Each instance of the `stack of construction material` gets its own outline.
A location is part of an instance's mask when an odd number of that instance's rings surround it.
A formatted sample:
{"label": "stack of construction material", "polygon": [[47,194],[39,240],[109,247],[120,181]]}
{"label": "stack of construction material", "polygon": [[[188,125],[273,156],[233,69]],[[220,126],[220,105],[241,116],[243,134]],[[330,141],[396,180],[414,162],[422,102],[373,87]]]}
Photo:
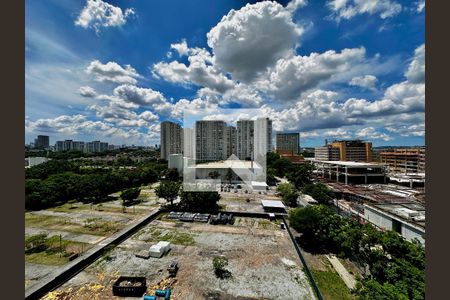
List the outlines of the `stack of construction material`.
{"label": "stack of construction material", "polygon": [[171,211],[167,216],[166,218],[169,219],[176,219],[178,220],[183,214],[183,212],[177,212]]}
{"label": "stack of construction material", "polygon": [[198,213],[200,214],[196,214],[194,218],[194,221],[199,222],[203,222],[207,223],[209,221],[210,215],[211,214],[202,214]]}
{"label": "stack of construction material", "polygon": [[186,212],[178,219],[181,221],[185,221],[190,222],[194,221],[194,219],[196,215],[197,214]]}
{"label": "stack of construction material", "polygon": [[149,250],[149,253],[151,257],[155,257],[159,258],[161,257],[170,250],[170,242],[161,241],[156,244],[157,245],[152,245]]}

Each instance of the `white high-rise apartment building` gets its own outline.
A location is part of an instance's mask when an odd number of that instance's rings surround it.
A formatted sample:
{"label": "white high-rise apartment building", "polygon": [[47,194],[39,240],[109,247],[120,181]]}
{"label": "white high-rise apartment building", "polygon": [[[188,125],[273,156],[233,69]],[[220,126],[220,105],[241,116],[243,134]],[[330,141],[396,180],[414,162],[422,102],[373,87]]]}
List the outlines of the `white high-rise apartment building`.
{"label": "white high-rise apartment building", "polygon": [[161,123],[160,143],[161,153],[160,152],[161,159],[165,159],[167,160],[170,154],[182,154],[182,140],[183,136],[182,127],[175,123],[169,121],[165,121]]}
{"label": "white high-rise apartment building", "polygon": [[195,158],[197,162],[203,162],[224,160],[228,158],[227,155],[227,126],[224,121],[212,120],[204,120],[200,121],[196,121],[195,128],[195,150],[196,156]]}
{"label": "white high-rise apartment building", "polygon": [[237,155],[240,160],[253,160],[254,158],[254,120],[237,120]]}
{"label": "white high-rise apartment building", "polygon": [[268,152],[272,151],[272,122],[268,117],[259,118],[255,121],[254,132],[254,143],[255,159],[259,155],[265,157]]}
{"label": "white high-rise apartment building", "polygon": [[183,152],[184,156],[190,158],[194,158],[195,154],[195,129],[189,128],[183,128]]}

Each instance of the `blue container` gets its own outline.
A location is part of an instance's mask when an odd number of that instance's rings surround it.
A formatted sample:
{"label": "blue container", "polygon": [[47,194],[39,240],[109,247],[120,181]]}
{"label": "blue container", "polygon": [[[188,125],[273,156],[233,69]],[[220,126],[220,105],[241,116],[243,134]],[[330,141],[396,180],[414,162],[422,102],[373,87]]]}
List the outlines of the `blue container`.
{"label": "blue container", "polygon": [[143,299],[146,300],[156,300],[157,299],[156,296],[146,295],[145,294]]}
{"label": "blue container", "polygon": [[166,291],[166,295],[164,299],[165,300],[170,300],[171,293],[171,289],[170,288],[166,290],[167,292]]}
{"label": "blue container", "polygon": [[155,292],[155,296],[164,297],[166,296],[167,290],[158,290],[158,288]]}

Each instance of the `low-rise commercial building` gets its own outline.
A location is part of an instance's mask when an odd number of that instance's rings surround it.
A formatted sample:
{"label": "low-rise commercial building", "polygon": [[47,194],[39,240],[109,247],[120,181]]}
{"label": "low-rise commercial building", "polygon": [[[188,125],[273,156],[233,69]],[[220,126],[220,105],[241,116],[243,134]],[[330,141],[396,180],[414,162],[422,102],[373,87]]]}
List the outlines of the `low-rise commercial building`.
{"label": "low-rise commercial building", "polygon": [[372,143],[359,140],[342,140],[340,141],[336,140],[329,144],[326,140],[324,146],[315,148],[315,158],[319,160],[334,160],[347,161],[368,162],[372,162]]}
{"label": "low-rise commercial building", "polygon": [[282,150],[278,149],[277,148],[276,153],[280,155],[280,157],[285,158],[292,162],[294,164],[302,164],[307,163],[302,155],[294,154],[295,153],[291,150]]}
{"label": "low-rise commercial building", "polygon": [[342,182],[346,184],[355,183],[365,184],[378,182],[385,183],[386,181],[386,170],[384,165],[376,163],[368,163],[352,161],[322,161],[315,159],[310,161],[312,161],[315,169],[314,172],[317,176],[338,182]]}
{"label": "low-rise commercial building", "polygon": [[390,173],[425,173],[425,148],[407,148],[405,149],[395,149],[387,151],[380,152],[379,156],[380,158],[380,162],[386,164]]}

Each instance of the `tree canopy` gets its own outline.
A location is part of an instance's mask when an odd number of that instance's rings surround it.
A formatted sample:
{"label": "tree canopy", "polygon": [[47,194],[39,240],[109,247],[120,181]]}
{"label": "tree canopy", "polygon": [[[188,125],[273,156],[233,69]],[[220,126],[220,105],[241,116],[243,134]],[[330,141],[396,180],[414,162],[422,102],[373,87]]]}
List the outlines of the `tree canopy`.
{"label": "tree canopy", "polygon": [[165,180],[160,183],[160,184],[155,190],[156,195],[160,198],[163,198],[170,202],[173,207],[173,202],[178,196],[180,192],[181,183],[177,181],[173,181]]}
{"label": "tree canopy", "polygon": [[380,232],[370,224],[361,224],[351,219],[341,217],[329,208],[323,205],[317,205],[303,208],[297,208],[290,211],[289,216],[290,226],[302,234],[302,238],[314,245],[317,250],[335,253],[340,256],[354,260],[369,267],[370,273],[362,280],[357,290],[360,299],[425,299],[425,279],[424,275],[425,265],[425,252],[423,247],[420,243],[407,241],[395,232],[391,231]]}
{"label": "tree canopy", "polygon": [[218,202],[222,196],[217,192],[209,192],[201,191],[203,192],[191,191],[183,191],[180,196],[181,198],[180,207],[186,210],[192,211],[211,210],[218,210]]}

